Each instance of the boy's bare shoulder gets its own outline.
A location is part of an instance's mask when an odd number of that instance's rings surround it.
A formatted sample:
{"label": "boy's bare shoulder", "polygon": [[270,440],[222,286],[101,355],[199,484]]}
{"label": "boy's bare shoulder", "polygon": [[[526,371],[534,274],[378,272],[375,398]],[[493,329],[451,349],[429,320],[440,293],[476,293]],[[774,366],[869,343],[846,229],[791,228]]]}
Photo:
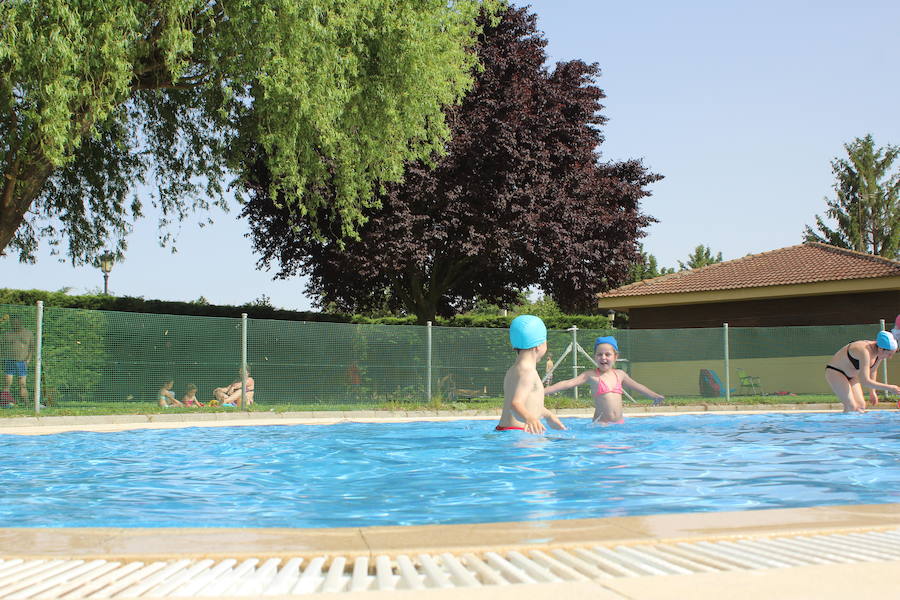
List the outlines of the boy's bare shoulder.
{"label": "boy's bare shoulder", "polygon": [[504,385],[526,385],[533,380],[541,381],[536,368],[518,363],[514,363],[507,371],[504,380]]}
{"label": "boy's bare shoulder", "polygon": [[536,368],[517,362],[511,365],[507,371],[507,374],[513,374],[521,376],[527,374],[531,372],[537,372]]}

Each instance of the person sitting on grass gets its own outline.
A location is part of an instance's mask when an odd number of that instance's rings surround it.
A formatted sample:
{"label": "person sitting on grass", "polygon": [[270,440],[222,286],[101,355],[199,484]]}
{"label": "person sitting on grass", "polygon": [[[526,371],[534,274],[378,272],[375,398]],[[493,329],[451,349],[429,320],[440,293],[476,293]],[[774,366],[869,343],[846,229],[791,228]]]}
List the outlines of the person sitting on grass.
{"label": "person sitting on grass", "polygon": [[879,383],[876,379],[877,368],[883,361],[892,357],[898,348],[898,342],[892,334],[886,331],[882,331],[877,334],[875,341],[867,340],[854,341],[840,348],[825,367],[825,378],[834,393],[842,403],[844,412],[865,412],[866,403],[862,388],[864,386],[868,388],[871,402],[874,406],[878,401],[875,390],[879,389],[900,394],[900,386]]}
{"label": "person sitting on grass", "polygon": [[196,398],[197,386],[193,384],[187,384],[186,391],[182,399],[182,402],[185,407],[200,407],[205,406]]}
{"label": "person sitting on grass", "polygon": [[[221,406],[232,407],[243,407],[241,403],[242,391],[242,381],[243,377],[240,377],[228,386],[216,388],[213,391],[214,398]],[[255,384],[254,380],[250,375],[249,368],[245,371],[246,377],[246,384],[245,395],[248,406],[253,404],[253,399]]]}
{"label": "person sitting on grass", "polygon": [[172,406],[184,406],[181,402],[177,400],[171,390],[174,385],[174,380],[167,380],[159,390],[158,395],[158,405],[162,408],[168,408]]}
{"label": "person sitting on grass", "polygon": [[614,368],[618,355],[618,347],[616,339],[610,336],[596,338],[594,359],[598,368],[585,371],[576,377],[553,384],[544,389],[544,394],[551,394],[587,383],[591,385],[595,408],[593,420],[599,423],[623,423],[623,405],[622,400],[623,386],[643,394],[653,399],[655,404],[662,403],[664,397],[632,379],[624,370]]}

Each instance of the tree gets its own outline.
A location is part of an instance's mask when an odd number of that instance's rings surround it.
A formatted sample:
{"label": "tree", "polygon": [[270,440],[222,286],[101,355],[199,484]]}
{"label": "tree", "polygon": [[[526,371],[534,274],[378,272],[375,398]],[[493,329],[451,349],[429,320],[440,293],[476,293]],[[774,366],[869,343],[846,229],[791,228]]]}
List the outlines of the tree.
{"label": "tree", "polygon": [[633,264],[629,272],[629,277],[628,281],[631,283],[653,278],[676,272],[674,268],[663,267],[659,267],[655,256],[644,251],[642,243],[639,250],[639,256],[638,261]]}
{"label": "tree", "polygon": [[896,260],[900,255],[900,204],[897,199],[900,188],[900,171],[891,173],[892,166],[900,153],[900,147],[890,145],[877,149],[871,134],[844,145],[847,155],[846,159],[836,158],[831,164],[836,180],[834,187],[836,199],[825,198],[828,208],[824,214],[837,222],[837,228],[833,229],[826,225],[822,217],[816,215],[817,232],[807,225],[804,231],[804,239],[877,255]]}
{"label": "tree", "polygon": [[369,220],[359,230],[359,239],[342,244],[338,235],[344,225],[336,222],[332,235],[317,238],[307,222],[272,202],[267,171],[256,169],[251,201],[244,207],[263,266],[278,265],[277,277],[288,278],[300,273],[310,277],[307,293],[348,311],[363,311],[389,305],[416,316],[420,323],[472,309],[477,299],[507,307],[517,300],[520,291],[539,284],[565,311],[593,308],[595,295],[624,280],[637,252],[637,240],[653,219],[640,213],[639,200],[650,193],[644,187],[661,177],[648,172],[638,161],[600,163],[596,148],[602,141],[601,91],[594,83],[599,67],[578,61],[559,63],[551,73],[544,67],[546,42],[536,28],[535,16],[511,7],[496,26],[486,27],[477,51],[485,70],[477,74],[475,87],[458,108],[449,109],[447,119],[453,133],[445,155],[432,167],[421,160],[408,166],[404,182],[387,186],[381,197],[382,209],[369,212]]}
{"label": "tree", "polygon": [[440,151],[449,133],[441,108],[459,101],[472,82],[477,14],[482,6],[493,15],[499,0],[41,0],[5,0],[0,6],[0,250],[12,247],[24,261],[33,261],[38,237],[65,249],[74,264],[93,261],[109,240],[120,253],[132,220],[142,214],[142,202],[126,199],[135,184],[148,184],[152,202],[161,208],[164,225],[210,203],[224,204],[223,190],[234,171],[249,163],[245,154],[263,149],[273,192],[285,206],[300,215],[337,215],[347,236],[361,223],[363,209],[375,205],[374,190],[380,182],[400,179],[404,163]]}
{"label": "tree", "polygon": [[705,246],[701,244],[697,246],[694,250],[688,257],[687,263],[679,261],[679,270],[683,270],[694,269],[722,262],[723,258],[721,252],[714,256],[709,246]]}

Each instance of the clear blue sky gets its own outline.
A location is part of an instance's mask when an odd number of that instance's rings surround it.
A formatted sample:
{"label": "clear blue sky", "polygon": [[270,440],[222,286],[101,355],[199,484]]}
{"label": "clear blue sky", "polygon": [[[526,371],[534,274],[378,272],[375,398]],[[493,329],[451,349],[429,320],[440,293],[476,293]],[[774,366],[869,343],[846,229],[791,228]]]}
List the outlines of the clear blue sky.
{"label": "clear blue sky", "polygon": [[[650,169],[665,176],[642,209],[660,221],[649,229],[644,244],[663,266],[677,266],[700,243],[729,259],[799,243],[803,227],[824,211],[833,180],[829,161],[843,153],[843,143],[872,132],[878,145],[900,144],[900,79],[898,75],[900,2],[889,0],[832,1],[766,0],[739,2],[709,0],[622,2],[595,0],[533,0],[531,5],[547,38],[550,63],[578,58],[601,65],[607,123],[602,151],[605,159],[641,158]],[[277,308],[310,309],[301,280],[273,281],[270,273],[257,270],[244,221],[236,220],[237,206],[229,214],[213,213],[214,224],[200,230],[195,222],[183,224],[175,253],[158,247],[154,217],[137,222],[126,260],[113,268],[109,287],[114,294],[173,300],[193,300],[203,296],[213,303],[242,304],[266,294]],[[14,257],[0,258],[1,287],[52,289],[71,287],[74,294],[102,290],[102,277],[97,269],[59,264],[44,246],[35,265],[19,265]]]}

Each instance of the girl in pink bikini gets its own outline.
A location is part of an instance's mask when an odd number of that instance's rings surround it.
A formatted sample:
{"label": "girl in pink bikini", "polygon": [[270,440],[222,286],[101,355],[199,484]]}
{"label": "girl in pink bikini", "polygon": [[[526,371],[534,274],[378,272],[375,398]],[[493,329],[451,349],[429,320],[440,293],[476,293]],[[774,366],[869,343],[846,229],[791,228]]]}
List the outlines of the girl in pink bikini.
{"label": "girl in pink bikini", "polygon": [[586,383],[590,383],[595,406],[593,421],[600,423],[623,423],[622,397],[623,387],[639,392],[655,400],[662,401],[664,397],[632,379],[624,370],[614,368],[618,355],[618,347],[616,339],[610,336],[596,338],[595,344],[594,359],[598,368],[585,371],[574,378],[556,383],[544,389],[545,395],[572,388]]}

